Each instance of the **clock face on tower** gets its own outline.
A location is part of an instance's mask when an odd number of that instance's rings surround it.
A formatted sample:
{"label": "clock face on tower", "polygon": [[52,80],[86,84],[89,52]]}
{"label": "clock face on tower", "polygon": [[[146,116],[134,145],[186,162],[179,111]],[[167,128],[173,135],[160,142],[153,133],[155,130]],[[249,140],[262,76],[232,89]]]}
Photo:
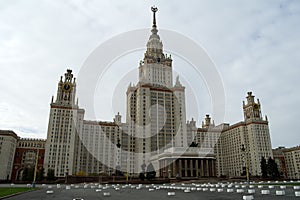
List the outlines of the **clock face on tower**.
{"label": "clock face on tower", "polygon": [[67,92],[71,91],[72,87],[70,83],[64,83],[62,89],[63,87],[63,90]]}

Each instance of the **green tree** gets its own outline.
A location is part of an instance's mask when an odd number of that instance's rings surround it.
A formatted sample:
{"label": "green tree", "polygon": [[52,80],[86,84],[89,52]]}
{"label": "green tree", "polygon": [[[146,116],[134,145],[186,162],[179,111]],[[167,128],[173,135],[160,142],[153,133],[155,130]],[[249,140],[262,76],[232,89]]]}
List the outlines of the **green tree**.
{"label": "green tree", "polygon": [[28,172],[28,168],[24,168],[23,170],[22,177],[22,181],[27,181]]}
{"label": "green tree", "polygon": [[142,181],[146,180],[145,179],[145,176],[143,172],[142,171],[139,175],[139,179]]}
{"label": "green tree", "polygon": [[55,176],[54,169],[48,169],[47,174],[47,180],[51,180],[49,181],[55,180]]}
{"label": "green tree", "polygon": [[33,181],[34,175],[34,168],[29,168],[31,167],[27,168],[28,167],[24,168],[22,178],[23,181]]}
{"label": "green tree", "polygon": [[156,172],[152,163],[150,163],[147,168],[146,176],[147,180],[151,180],[155,178],[156,174]]}
{"label": "green tree", "polygon": [[272,160],[271,156],[268,160],[267,167],[267,171],[269,176],[273,178],[278,178],[280,176],[277,164],[273,158]]}
{"label": "green tree", "polygon": [[37,173],[36,181],[37,179],[37,181],[41,181],[44,180],[44,168],[41,168]]}
{"label": "green tree", "polygon": [[260,165],[261,163],[261,169],[262,177],[265,178],[268,176],[268,172],[266,159],[263,157],[261,159]]}

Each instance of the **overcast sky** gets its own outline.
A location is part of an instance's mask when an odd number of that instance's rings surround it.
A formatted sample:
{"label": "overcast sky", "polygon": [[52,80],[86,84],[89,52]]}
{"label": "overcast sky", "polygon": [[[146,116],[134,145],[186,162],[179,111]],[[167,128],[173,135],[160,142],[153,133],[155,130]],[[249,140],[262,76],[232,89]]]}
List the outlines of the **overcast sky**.
{"label": "overcast sky", "polygon": [[[172,30],[182,34],[193,40],[203,47],[215,64],[222,78],[226,97],[226,110],[224,122],[233,124],[243,120],[242,103],[248,91],[252,91],[256,97],[260,99],[263,115],[268,115],[272,143],[272,147],[299,145],[300,116],[299,111],[300,95],[299,90],[300,76],[300,1],[255,0],[243,1],[238,0],[218,1],[211,0],[205,1],[194,0],[186,1],[166,0],[154,1],[99,1],[95,0],[83,1],[54,1],[50,0],[40,1],[26,0],[28,1],[0,1],[0,129],[7,129],[14,130],[20,137],[29,137],[46,138],[51,96],[56,94],[57,84],[60,76],[64,74],[67,68],[72,69],[76,77],[84,62],[93,50],[112,37],[134,29],[150,28],[152,15],[150,7],[155,4],[159,10],[157,14],[158,28]],[[109,107],[110,102],[105,102],[105,98],[95,106],[100,113],[96,119],[111,121],[114,114],[118,111],[125,116],[125,88],[123,87],[111,88],[120,96],[120,100],[113,104],[113,108]],[[187,120],[194,116],[199,127],[205,114],[211,112],[209,95],[202,79],[198,83],[203,86],[203,91],[195,91],[203,94],[203,99],[199,103],[201,108],[195,116],[195,110],[189,106],[189,100],[194,98],[187,95]],[[134,66],[138,67],[138,61],[144,57],[141,50],[114,62],[113,66],[125,68],[130,65],[130,69]],[[185,65],[184,61],[174,57],[174,70]],[[136,82],[137,71],[132,71],[130,76],[135,77],[131,82]],[[109,77],[120,84],[122,77]],[[108,88],[115,86],[115,84],[104,86]],[[106,96],[102,92],[99,96]]]}

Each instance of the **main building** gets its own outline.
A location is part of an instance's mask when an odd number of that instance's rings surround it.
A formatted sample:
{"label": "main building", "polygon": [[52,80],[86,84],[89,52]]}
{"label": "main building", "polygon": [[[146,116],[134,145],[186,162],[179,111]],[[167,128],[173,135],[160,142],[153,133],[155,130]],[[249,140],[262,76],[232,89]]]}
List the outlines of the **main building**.
{"label": "main building", "polygon": [[[254,97],[251,92],[248,93],[247,102],[243,104],[244,118],[242,122],[232,125],[227,124],[215,125],[207,114],[201,128],[197,128],[194,120],[186,122],[185,88],[177,77],[174,85],[173,78],[172,57],[163,52],[163,45],[158,33],[156,21],[157,8],[152,7],[153,19],[151,34],[147,42],[147,48],[142,61],[138,64],[139,76],[138,83],[129,85],[126,93],[127,101],[126,122],[122,123],[120,113],[117,114],[112,122],[96,121],[89,121],[84,119],[85,110],[79,107],[76,98],[76,81],[70,69],[59,79],[56,98],[52,97],[45,150],[44,167],[46,172],[50,169],[54,170],[56,177],[63,177],[67,175],[104,173],[111,174],[121,171],[136,175],[147,170],[152,164],[157,172],[157,176],[176,177],[174,176],[189,177],[218,176],[224,175],[231,176],[239,176],[243,171],[244,165],[248,163],[250,174],[255,175],[260,175],[260,157],[272,157],[272,152],[268,124],[268,120],[262,118],[260,101],[255,102]],[[241,152],[241,144],[246,147],[246,152]]]}

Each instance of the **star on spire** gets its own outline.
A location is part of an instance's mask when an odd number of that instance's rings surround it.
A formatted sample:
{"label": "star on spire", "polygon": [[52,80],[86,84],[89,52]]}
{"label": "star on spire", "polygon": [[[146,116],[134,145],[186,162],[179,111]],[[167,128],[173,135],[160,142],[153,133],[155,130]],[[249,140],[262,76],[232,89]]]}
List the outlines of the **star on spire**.
{"label": "star on spire", "polygon": [[158,10],[158,8],[154,6],[153,7],[152,5],[151,10],[153,13],[153,23],[151,32],[154,34],[156,34],[158,32],[156,28],[157,28],[156,23],[156,13]]}

